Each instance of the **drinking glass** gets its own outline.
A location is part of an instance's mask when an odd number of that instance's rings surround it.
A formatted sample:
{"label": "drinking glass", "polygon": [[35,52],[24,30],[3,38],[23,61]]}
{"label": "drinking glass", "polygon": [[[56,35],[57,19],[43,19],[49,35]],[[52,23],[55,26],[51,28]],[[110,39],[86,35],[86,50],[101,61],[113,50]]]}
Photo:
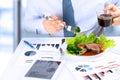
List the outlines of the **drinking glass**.
{"label": "drinking glass", "polygon": [[109,31],[112,27],[112,18],[113,20],[112,16],[109,11],[107,11],[101,10],[97,12],[97,18],[99,26],[102,28],[102,34],[107,35],[108,35]]}
{"label": "drinking glass", "polygon": [[112,16],[109,11],[98,11],[97,14],[98,23],[100,26],[106,28],[104,27],[108,27],[112,25]]}

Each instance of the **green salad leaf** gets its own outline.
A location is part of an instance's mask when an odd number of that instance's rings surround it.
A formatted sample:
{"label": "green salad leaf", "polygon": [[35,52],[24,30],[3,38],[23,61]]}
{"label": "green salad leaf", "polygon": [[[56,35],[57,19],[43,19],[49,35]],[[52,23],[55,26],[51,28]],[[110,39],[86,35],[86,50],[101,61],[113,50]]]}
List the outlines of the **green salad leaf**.
{"label": "green salad leaf", "polygon": [[98,43],[102,43],[104,45],[103,49],[104,47],[104,50],[108,48],[114,47],[115,45],[114,40],[107,39],[104,35],[100,35],[100,37]]}
{"label": "green salad leaf", "polygon": [[66,38],[67,49],[67,53],[76,55],[80,53],[78,52],[83,49],[77,47],[78,44],[82,44],[95,43],[99,43],[103,44],[103,49],[106,50],[108,48],[114,47],[115,45],[114,40],[107,39],[102,33],[99,37],[92,33],[88,34],[90,35],[82,34],[78,34],[74,37],[70,37]]}

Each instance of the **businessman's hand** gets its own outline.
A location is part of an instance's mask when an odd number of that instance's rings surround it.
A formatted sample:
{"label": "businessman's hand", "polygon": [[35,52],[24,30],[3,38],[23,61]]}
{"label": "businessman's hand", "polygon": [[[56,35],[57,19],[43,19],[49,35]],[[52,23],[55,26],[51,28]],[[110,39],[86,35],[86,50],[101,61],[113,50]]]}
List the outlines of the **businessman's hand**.
{"label": "businessman's hand", "polygon": [[120,25],[120,8],[119,8],[113,4],[111,4],[107,6],[103,9],[105,10],[109,10],[113,18],[113,23],[112,24],[113,26],[117,26]]}
{"label": "businessman's hand", "polygon": [[64,22],[60,20],[59,20],[57,16],[51,16],[51,20],[45,20],[43,21],[43,25],[46,31],[50,34],[54,34],[58,32],[64,28],[65,22]]}

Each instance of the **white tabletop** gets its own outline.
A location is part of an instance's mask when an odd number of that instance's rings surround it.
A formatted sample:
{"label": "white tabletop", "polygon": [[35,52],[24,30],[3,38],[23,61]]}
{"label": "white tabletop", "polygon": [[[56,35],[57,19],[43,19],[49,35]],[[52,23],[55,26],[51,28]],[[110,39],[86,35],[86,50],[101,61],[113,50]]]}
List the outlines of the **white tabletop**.
{"label": "white tabletop", "polygon": [[[8,65],[1,78],[0,79],[1,80],[22,80],[23,76],[25,75],[25,71],[31,63],[26,61],[32,61],[38,59],[39,59],[39,55],[30,56],[26,56],[24,55],[26,51],[33,50],[33,49],[24,43],[23,40],[25,40],[31,43],[32,45],[33,43],[36,48],[36,44],[61,44],[61,39],[62,41],[63,37],[58,37],[54,38],[23,38],[18,46],[15,51],[13,56]],[[59,57],[60,56],[56,57],[62,60],[63,58],[66,62],[66,64],[69,63],[78,61],[85,62],[90,61],[94,61],[103,59],[116,57],[120,57],[120,53],[119,52],[117,52],[120,51],[119,47],[115,47],[115,49],[114,47],[108,55],[108,53],[103,55],[101,55],[90,57],[81,57],[78,59],[74,59],[67,56],[63,55]],[[57,80],[75,80],[75,79],[68,69],[67,68],[65,65],[64,67],[60,73],[60,75],[59,75]],[[116,46],[120,46],[120,37],[107,37],[110,39],[114,39],[114,40],[116,44]],[[118,51],[115,51],[113,50],[118,50]],[[39,49],[38,50],[39,52]]]}

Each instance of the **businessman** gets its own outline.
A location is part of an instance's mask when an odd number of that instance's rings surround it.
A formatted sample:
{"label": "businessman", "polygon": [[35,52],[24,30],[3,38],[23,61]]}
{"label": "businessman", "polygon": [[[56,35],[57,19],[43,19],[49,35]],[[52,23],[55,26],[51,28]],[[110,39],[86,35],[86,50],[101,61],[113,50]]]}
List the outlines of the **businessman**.
{"label": "businessman", "polygon": [[[102,34],[103,28],[101,28],[98,24],[96,12],[99,8],[102,8],[104,10],[109,10],[113,18],[113,21],[112,26],[115,27],[119,26],[120,24],[120,7],[119,9],[120,4],[120,0],[93,0],[90,2],[87,0],[51,0],[28,0],[27,5],[27,7],[25,11],[24,22],[23,20],[25,30],[29,31],[27,32],[32,32],[38,34],[47,36],[51,35],[58,36],[65,36],[65,37],[69,36],[73,36],[74,35],[70,32],[66,32],[68,31],[64,28],[64,26],[62,25],[70,25],[74,27],[77,26],[79,26],[81,31],[79,32],[83,33],[88,34],[92,32],[97,35],[98,35]],[[43,18],[46,16],[51,16],[52,19],[50,20]],[[72,9],[70,9],[70,5],[72,5]],[[68,13],[72,13],[73,16],[71,18],[71,14]],[[110,4],[105,5],[106,2]],[[70,2],[65,2],[67,1],[72,1]],[[63,8],[67,6],[67,8]],[[92,2],[94,3],[91,3]],[[68,3],[70,4],[67,4]]]}

